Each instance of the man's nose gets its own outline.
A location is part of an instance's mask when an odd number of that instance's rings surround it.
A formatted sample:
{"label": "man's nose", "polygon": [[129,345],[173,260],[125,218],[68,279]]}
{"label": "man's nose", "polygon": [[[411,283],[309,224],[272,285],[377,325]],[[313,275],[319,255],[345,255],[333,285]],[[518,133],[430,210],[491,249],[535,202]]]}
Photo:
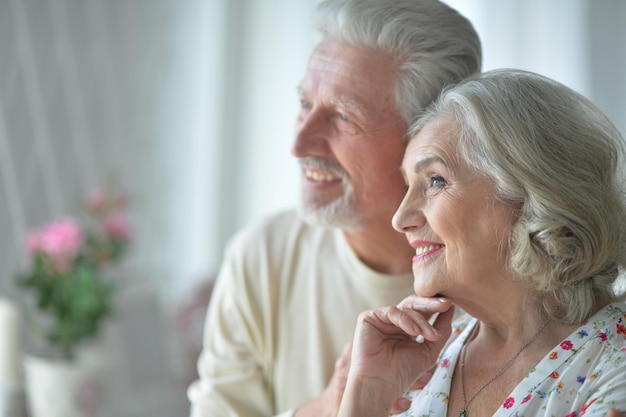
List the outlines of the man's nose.
{"label": "man's nose", "polygon": [[292,155],[299,157],[315,156],[322,157],[328,156],[330,152],[329,144],[330,132],[327,118],[324,111],[320,109],[313,108],[305,114],[298,117],[295,129],[295,136],[291,151]]}

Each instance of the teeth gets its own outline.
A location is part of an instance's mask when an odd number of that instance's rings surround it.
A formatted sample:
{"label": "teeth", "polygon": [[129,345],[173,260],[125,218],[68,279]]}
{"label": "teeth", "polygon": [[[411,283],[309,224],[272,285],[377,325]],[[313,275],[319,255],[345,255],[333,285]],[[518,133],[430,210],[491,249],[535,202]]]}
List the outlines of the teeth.
{"label": "teeth", "polygon": [[320,172],[307,170],[305,173],[306,177],[315,181],[332,182],[336,180],[336,177],[332,176],[333,175],[324,174],[320,173]]}
{"label": "teeth", "polygon": [[443,245],[428,245],[426,246],[421,246],[415,249],[417,250],[415,252],[417,256],[433,250],[443,247]]}

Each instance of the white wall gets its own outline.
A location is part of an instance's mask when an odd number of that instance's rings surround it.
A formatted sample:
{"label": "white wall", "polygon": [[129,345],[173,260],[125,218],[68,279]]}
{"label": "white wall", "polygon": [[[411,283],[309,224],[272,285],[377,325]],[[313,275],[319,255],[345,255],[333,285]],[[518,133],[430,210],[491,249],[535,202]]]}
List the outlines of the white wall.
{"label": "white wall", "polygon": [[297,200],[299,175],[294,158],[289,154],[298,105],[297,86],[303,76],[308,56],[314,44],[314,33],[310,23],[314,0],[280,0],[248,1],[231,2],[231,18],[238,29],[237,39],[229,43],[230,47],[238,49],[239,55],[232,69],[237,75],[229,79],[229,95],[234,95],[228,106],[230,126],[225,130],[229,137],[236,145],[227,156],[230,162],[225,179],[235,178],[228,192],[234,201],[229,208],[231,227],[222,238],[229,236],[235,229],[265,214],[294,205]]}
{"label": "white wall", "polygon": [[483,70],[505,67],[519,68],[537,72],[558,80],[590,98],[610,117],[622,132],[626,132],[626,102],[624,94],[626,90],[626,81],[623,76],[626,69],[626,25],[622,24],[626,12],[626,2],[619,0],[443,0],[469,18],[477,29],[483,43],[484,61]]}

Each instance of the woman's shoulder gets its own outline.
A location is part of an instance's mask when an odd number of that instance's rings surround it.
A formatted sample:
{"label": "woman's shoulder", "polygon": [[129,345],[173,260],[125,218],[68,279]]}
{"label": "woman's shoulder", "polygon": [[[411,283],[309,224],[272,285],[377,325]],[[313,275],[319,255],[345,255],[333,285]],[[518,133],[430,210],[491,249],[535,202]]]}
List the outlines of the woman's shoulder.
{"label": "woman's shoulder", "polygon": [[606,344],[610,348],[620,352],[626,357],[626,303],[622,302],[616,302],[606,306],[600,310],[585,322],[582,326],[588,328],[602,342]]}

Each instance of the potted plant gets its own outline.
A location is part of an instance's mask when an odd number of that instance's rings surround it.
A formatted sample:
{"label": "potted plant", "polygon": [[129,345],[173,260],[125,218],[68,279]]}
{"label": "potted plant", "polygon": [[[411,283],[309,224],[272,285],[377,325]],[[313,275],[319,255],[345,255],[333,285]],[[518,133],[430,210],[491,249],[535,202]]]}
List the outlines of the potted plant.
{"label": "potted plant", "polygon": [[[41,335],[57,360],[52,361],[38,357],[25,357],[26,388],[32,415],[37,416],[37,408],[45,408],[47,417],[52,415],[50,398],[36,399],[36,392],[50,392],[50,387],[40,387],[50,378],[50,383],[71,388],[67,398],[63,401],[61,393],[54,393],[53,403],[64,408],[58,412],[64,417],[89,415],[88,411],[93,408],[89,381],[76,369],[77,347],[98,335],[105,319],[112,315],[115,288],[113,282],[103,278],[103,270],[121,259],[126,252],[130,241],[130,229],[124,211],[127,205],[127,199],[104,188],[100,188],[89,194],[84,202],[88,220],[83,224],[71,217],[62,217],[29,232],[26,236],[25,249],[31,261],[29,270],[19,275],[17,279],[18,285],[32,294],[37,310],[31,320],[37,333]],[[63,369],[65,376],[52,375],[50,366]],[[40,372],[42,365],[46,370],[33,376],[31,372]],[[68,410],[68,407],[77,407],[76,411]]]}

